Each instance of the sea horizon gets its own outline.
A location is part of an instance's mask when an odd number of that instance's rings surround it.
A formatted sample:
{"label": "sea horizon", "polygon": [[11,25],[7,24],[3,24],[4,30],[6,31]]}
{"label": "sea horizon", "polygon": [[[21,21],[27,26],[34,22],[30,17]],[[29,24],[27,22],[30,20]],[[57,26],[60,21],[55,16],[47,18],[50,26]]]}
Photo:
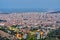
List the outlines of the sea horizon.
{"label": "sea horizon", "polygon": [[60,9],[48,9],[36,8],[25,8],[21,9],[0,9],[0,13],[9,13],[16,12],[14,13],[26,12],[51,12],[60,11]]}

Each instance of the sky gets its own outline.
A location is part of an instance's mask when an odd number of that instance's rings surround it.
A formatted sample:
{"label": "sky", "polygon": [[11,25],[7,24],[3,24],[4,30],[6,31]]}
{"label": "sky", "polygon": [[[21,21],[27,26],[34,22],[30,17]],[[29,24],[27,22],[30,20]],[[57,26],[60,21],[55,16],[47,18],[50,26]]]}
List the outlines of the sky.
{"label": "sky", "polygon": [[3,9],[11,9],[9,10],[16,9],[31,9],[29,8],[34,9],[39,9],[37,8],[42,9],[48,9],[46,10],[51,9],[56,10],[60,10],[60,0],[0,0],[0,10]]}

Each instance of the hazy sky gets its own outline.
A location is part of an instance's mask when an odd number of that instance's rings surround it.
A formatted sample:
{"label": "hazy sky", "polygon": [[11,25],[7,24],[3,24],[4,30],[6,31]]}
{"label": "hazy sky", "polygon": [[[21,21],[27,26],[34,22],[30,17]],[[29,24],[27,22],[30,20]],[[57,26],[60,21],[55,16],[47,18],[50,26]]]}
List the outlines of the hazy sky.
{"label": "hazy sky", "polygon": [[36,8],[47,9],[60,9],[60,0],[0,0],[0,9],[17,9],[30,8],[35,8],[38,9]]}

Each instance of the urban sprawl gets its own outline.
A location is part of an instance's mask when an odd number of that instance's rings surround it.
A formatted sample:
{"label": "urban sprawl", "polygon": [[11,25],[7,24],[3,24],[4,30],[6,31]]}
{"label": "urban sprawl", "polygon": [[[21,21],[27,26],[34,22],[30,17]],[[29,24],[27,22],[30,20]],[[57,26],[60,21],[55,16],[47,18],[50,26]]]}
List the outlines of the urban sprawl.
{"label": "urban sprawl", "polygon": [[[60,37],[59,35],[53,35],[52,34],[50,35],[50,34],[52,31],[55,31],[55,32],[53,32],[53,34],[56,33],[57,34],[58,32],[56,32],[56,30],[58,30],[60,28],[60,13],[53,13],[53,12],[22,12],[22,13],[8,13],[8,14],[0,13],[0,40],[59,40],[59,38],[58,37]],[[51,37],[53,38],[51,39]],[[50,35],[50,36],[49,35]],[[52,36],[51,35],[52,35]],[[47,38],[48,38],[48,39]]]}

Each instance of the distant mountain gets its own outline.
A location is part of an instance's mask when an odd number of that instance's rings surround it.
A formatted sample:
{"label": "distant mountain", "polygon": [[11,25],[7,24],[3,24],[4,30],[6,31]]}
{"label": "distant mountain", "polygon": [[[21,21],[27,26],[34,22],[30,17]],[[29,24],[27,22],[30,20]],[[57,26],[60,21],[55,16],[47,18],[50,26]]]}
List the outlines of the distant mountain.
{"label": "distant mountain", "polygon": [[60,11],[55,11],[53,12],[48,12],[51,14],[60,13]]}
{"label": "distant mountain", "polygon": [[57,12],[50,12],[53,13],[60,13],[60,11],[55,11]]}

